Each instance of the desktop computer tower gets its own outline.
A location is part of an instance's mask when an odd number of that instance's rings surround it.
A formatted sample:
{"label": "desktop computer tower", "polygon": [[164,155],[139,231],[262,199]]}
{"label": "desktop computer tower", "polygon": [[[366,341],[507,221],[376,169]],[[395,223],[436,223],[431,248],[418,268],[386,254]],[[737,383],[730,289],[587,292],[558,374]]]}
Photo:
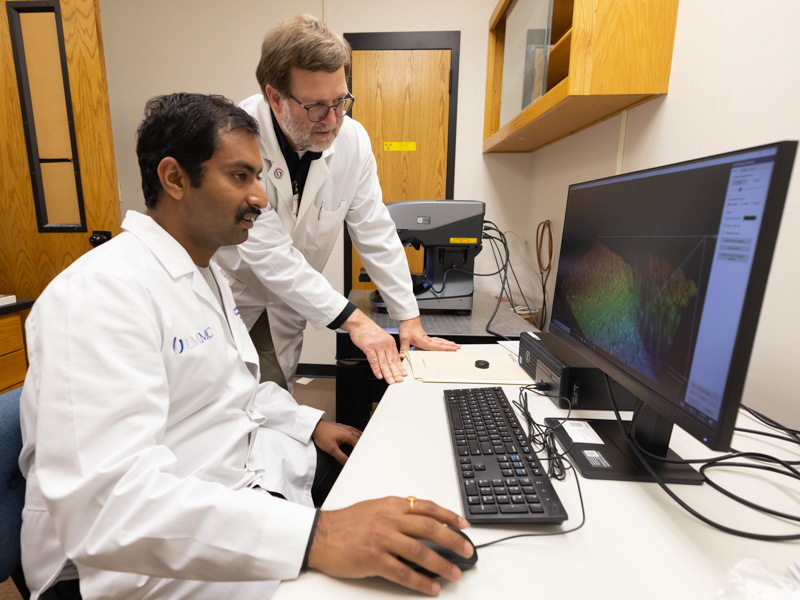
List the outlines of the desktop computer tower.
{"label": "desktop computer tower", "polygon": [[[605,378],[605,374],[551,333],[539,332],[535,334],[524,332],[520,333],[519,363],[536,382],[544,382],[550,387],[542,392],[549,396],[559,408],[578,410],[612,410],[612,404]],[[612,379],[610,383],[618,409],[624,411],[633,410],[638,402],[636,397]]]}

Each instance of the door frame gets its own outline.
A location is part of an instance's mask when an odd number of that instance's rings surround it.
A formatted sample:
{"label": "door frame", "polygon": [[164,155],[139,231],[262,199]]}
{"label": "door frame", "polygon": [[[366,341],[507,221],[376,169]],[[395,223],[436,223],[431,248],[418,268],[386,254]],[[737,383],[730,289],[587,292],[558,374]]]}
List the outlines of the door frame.
{"label": "door frame", "polygon": [[[460,41],[460,31],[435,31],[431,32],[348,33],[343,34],[344,39],[348,41],[353,51],[370,50],[451,50],[449,93],[445,199],[453,199],[455,162],[458,85]],[[352,287],[352,242],[346,225],[344,231],[344,296],[348,297]],[[352,73],[347,82],[348,88],[352,92]]]}

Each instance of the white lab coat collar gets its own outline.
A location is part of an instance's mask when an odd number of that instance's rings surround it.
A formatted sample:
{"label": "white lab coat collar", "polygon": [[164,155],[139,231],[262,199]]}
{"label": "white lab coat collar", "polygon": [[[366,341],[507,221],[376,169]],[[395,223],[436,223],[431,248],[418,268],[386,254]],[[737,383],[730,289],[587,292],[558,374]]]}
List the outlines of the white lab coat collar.
{"label": "white lab coat collar", "polygon": [[[258,364],[258,357],[251,343],[243,336],[237,323],[231,319],[231,315],[238,314],[232,295],[221,290],[222,307],[220,305],[205,279],[184,247],[155,221],[150,216],[129,210],[122,224],[122,229],[132,234],[151,250],[154,256],[164,267],[174,281],[189,274],[192,278],[192,291],[218,313],[228,320],[230,328],[227,334],[233,340],[238,352],[253,373]],[[220,286],[226,285],[227,281],[218,265],[212,260],[209,265],[216,280]]]}
{"label": "white lab coat collar", "polygon": [[[134,211],[128,211],[122,224],[122,228],[141,240],[146,246],[152,250],[154,255],[174,280],[190,274],[193,278],[192,287],[194,292],[218,312],[223,311],[202,275],[184,247],[151,217]],[[221,277],[218,268],[215,264],[212,270],[216,278]]]}
{"label": "white lab coat collar", "polygon": [[[279,201],[285,205],[291,214],[292,194],[291,178],[273,126],[271,108],[265,100],[262,95],[255,95],[242,102],[239,106],[245,110],[257,120],[260,133],[258,137],[259,148],[264,162],[264,178],[269,180],[275,187],[278,193]],[[319,159],[312,161],[302,197],[307,200],[301,202],[299,213],[295,220],[295,228],[309,210],[317,193],[329,175],[329,168],[328,163],[335,152],[336,140],[329,148],[324,151]],[[288,231],[290,236],[294,231]],[[345,117],[346,122],[350,117]]]}
{"label": "white lab coat collar", "polygon": [[189,273],[199,272],[185,248],[150,216],[129,210],[126,214],[121,228],[130,233],[143,242],[146,246],[152,250],[154,255],[162,264],[174,280]]}

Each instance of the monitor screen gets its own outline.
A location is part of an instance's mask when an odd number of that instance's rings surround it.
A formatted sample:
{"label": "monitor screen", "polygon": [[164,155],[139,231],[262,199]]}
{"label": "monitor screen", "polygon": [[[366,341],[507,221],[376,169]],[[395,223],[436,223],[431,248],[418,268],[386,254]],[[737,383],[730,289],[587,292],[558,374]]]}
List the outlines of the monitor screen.
{"label": "monitor screen", "polygon": [[727,450],[732,434],[796,149],[796,142],[784,142],[570,186],[549,330],[635,394],[643,403],[715,449]]}

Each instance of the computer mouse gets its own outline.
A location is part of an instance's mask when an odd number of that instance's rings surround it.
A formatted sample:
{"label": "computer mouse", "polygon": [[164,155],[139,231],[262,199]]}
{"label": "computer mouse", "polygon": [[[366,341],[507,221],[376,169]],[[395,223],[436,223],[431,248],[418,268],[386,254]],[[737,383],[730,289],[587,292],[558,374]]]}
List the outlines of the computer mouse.
{"label": "computer mouse", "polygon": [[479,359],[475,361],[475,366],[480,369],[485,369],[489,368],[490,364],[488,361]]}
{"label": "computer mouse", "polygon": [[[463,531],[456,529],[451,530],[461,536],[474,547],[472,557],[466,558],[427,539],[420,539],[419,541],[427,546],[458,567],[463,571],[467,570],[473,567],[477,561],[478,556],[473,544],[469,538]],[[439,576],[416,564],[401,557],[397,557],[403,562],[407,564],[416,571],[426,576],[434,578]]]}

